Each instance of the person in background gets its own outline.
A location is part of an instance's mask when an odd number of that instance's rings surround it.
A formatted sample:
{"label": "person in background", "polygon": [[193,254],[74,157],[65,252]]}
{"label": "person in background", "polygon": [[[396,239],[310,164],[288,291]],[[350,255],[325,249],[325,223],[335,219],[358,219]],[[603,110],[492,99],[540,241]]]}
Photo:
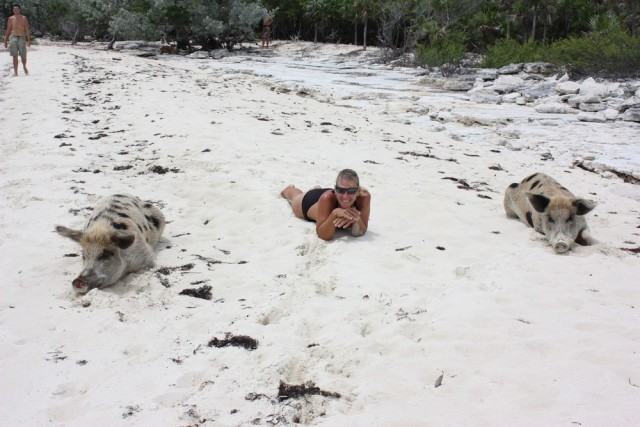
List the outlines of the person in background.
{"label": "person in background", "polygon": [[263,19],[262,36],[262,48],[268,48],[271,36],[271,28],[273,23],[273,19],[272,18],[267,16]]}
{"label": "person in background", "polygon": [[5,49],[9,44],[9,52],[13,59],[14,76],[18,76],[18,55],[22,60],[23,68],[25,75],[28,75],[27,62],[27,47],[31,46],[29,22],[27,18],[21,14],[21,7],[17,4],[12,5],[13,16],[8,18],[7,27],[4,42]]}
{"label": "person in background", "polygon": [[327,241],[333,239],[336,229],[350,229],[352,235],[357,237],[364,235],[367,229],[370,211],[371,194],[365,189],[360,187],[359,178],[356,172],[350,169],[344,169],[338,174],[334,188],[323,188],[317,187],[306,192],[303,192],[292,184],[283,189],[281,194],[290,204],[296,216],[316,223],[317,236]]}

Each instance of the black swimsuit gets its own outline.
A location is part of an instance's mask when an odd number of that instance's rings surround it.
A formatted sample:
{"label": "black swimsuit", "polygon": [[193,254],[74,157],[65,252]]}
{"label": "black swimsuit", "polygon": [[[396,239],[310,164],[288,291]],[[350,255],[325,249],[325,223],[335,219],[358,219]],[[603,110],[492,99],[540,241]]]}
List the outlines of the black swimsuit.
{"label": "black swimsuit", "polygon": [[316,222],[307,216],[308,211],[312,205],[318,202],[319,198],[321,197],[324,192],[332,190],[331,188],[320,188],[316,189],[309,190],[303,197],[302,202],[302,212],[304,217],[307,221]]}

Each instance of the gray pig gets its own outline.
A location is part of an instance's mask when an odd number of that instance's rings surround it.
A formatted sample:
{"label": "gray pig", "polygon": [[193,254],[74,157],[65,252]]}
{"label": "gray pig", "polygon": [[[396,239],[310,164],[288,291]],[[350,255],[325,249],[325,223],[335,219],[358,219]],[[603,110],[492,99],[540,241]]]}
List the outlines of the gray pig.
{"label": "gray pig", "polygon": [[514,182],[505,191],[504,206],[508,217],[518,218],[524,223],[545,235],[556,253],[564,253],[568,251],[574,242],[581,245],[590,245],[594,243],[589,231],[584,215],[591,211],[597,205],[593,201],[575,197],[571,192],[548,175],[541,173],[536,173],[523,180],[520,184]]}
{"label": "gray pig", "polygon": [[154,265],[154,257],[153,248],[158,241],[165,227],[165,218],[159,209],[151,204],[142,202],[135,196],[118,194],[100,199],[84,230],[73,230],[63,226],[56,226],[56,232],[77,242],[82,246],[83,269],[79,276],[72,282],[73,288],[78,294],[83,294],[95,288],[103,288],[115,283],[125,275]]}

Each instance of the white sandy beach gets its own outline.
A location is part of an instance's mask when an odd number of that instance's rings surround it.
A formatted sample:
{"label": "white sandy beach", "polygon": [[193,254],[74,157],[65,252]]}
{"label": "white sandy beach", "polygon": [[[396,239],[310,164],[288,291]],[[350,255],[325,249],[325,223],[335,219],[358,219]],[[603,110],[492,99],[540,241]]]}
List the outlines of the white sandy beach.
{"label": "white sandy beach", "polygon": [[[640,123],[586,123],[550,115],[543,119],[529,107],[474,105],[420,83],[420,70],[374,65],[352,46],[276,42],[273,51],[204,61],[177,56],[139,58],[128,52],[43,43],[29,50],[30,76],[11,77],[11,57],[0,51],[0,421],[3,426],[243,426],[247,425],[408,426],[640,426],[640,186],[622,180],[607,169],[640,176]],[[99,197],[124,191],[159,205],[168,222],[157,250],[156,268],[129,276],[117,285],[76,297],[70,285],[81,269],[80,247],[53,232],[57,224],[81,229]],[[541,235],[504,215],[504,188],[538,170],[553,176],[573,192],[599,204],[586,218],[598,245],[576,247],[566,255],[556,255]],[[304,189],[333,185],[338,170],[354,168],[373,199],[367,235],[356,239],[345,233],[328,243],[316,238],[314,224],[295,218],[279,191],[291,182]],[[512,118],[487,125],[443,124],[424,113],[433,110]],[[328,393],[287,399],[277,396],[280,383],[315,386]],[[207,346],[228,334],[257,339],[257,349]],[[205,285],[213,287],[211,301],[178,294]],[[581,157],[605,166],[602,173],[592,173],[571,164]]]}

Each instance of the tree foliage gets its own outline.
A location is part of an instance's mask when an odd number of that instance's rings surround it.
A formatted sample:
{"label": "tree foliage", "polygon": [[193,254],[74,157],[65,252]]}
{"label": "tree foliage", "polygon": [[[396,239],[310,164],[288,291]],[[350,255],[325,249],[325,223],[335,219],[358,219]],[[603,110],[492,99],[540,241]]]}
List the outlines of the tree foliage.
{"label": "tree foliage", "polygon": [[[321,42],[354,43],[360,45],[377,44],[396,54],[414,50],[419,45],[424,52],[436,53],[446,45],[448,50],[463,40],[465,50],[485,53],[496,45],[504,55],[513,46],[549,46],[561,40],[579,38],[591,33],[606,34],[625,32],[637,38],[639,0],[22,0],[22,12],[29,18],[34,32],[74,40],[87,36],[105,40],[124,39],[164,39],[176,41],[181,48],[188,48],[194,44],[206,49],[223,46],[230,48],[243,41],[254,40],[259,37],[262,19],[268,15],[273,17],[272,35],[274,39],[291,38]],[[0,5],[6,16],[10,16],[12,0],[0,0]]]}

